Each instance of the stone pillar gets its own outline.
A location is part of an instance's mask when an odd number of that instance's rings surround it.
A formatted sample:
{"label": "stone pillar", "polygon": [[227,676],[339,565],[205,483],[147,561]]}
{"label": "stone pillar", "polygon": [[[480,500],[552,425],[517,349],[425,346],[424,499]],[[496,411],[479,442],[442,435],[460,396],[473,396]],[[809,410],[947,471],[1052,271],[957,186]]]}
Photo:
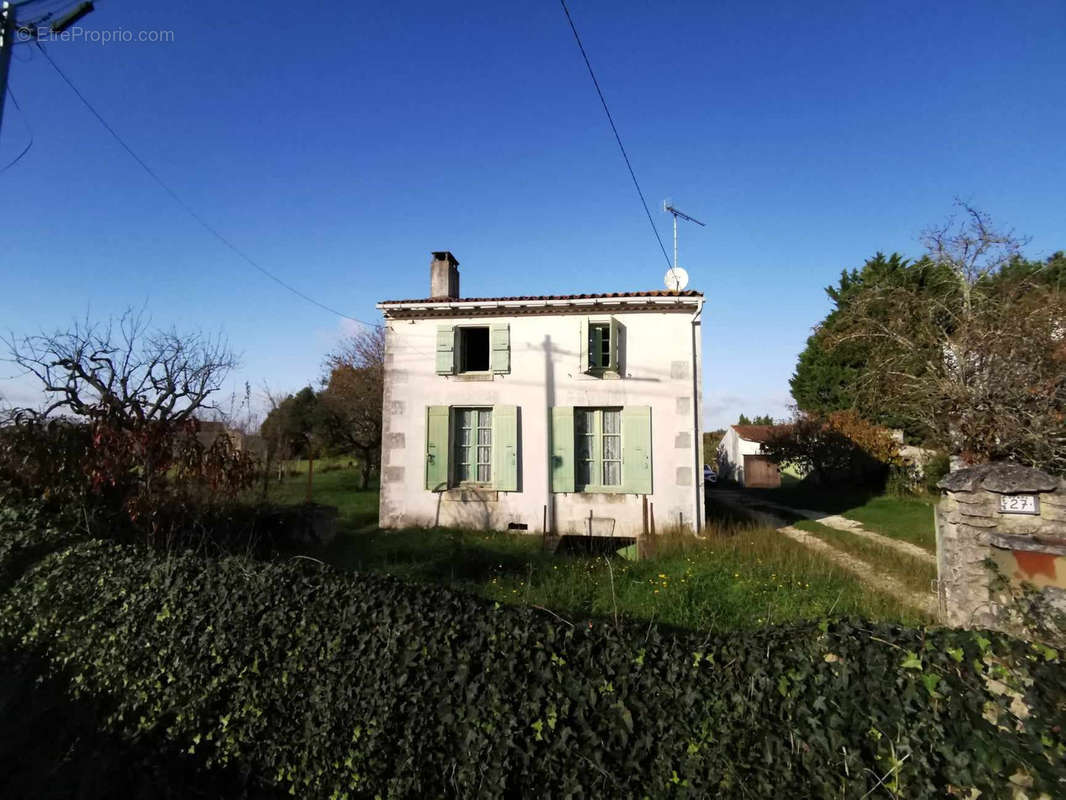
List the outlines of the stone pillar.
{"label": "stone pillar", "polygon": [[950,625],[1007,629],[1009,616],[1004,614],[1007,594],[994,591],[995,571],[988,566],[990,562],[1016,589],[1027,583],[1042,592],[1051,605],[1066,609],[1066,481],[1025,466],[1001,463],[976,466],[952,472],[938,483],[944,494],[936,509],[939,601],[942,619]]}

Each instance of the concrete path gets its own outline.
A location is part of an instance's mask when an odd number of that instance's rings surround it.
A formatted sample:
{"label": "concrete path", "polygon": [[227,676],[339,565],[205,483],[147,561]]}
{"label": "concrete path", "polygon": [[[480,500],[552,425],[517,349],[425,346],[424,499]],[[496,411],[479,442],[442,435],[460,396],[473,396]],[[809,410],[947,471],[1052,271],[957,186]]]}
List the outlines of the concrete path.
{"label": "concrete path", "polygon": [[866,585],[895,597],[899,600],[933,617],[937,615],[937,600],[933,593],[921,594],[873,567],[863,560],[841,550],[812,534],[797,528],[781,517],[773,513],[774,509],[818,522],[886,545],[934,564],[935,557],[922,548],[865,530],[859,523],[836,515],[828,515],[821,512],[803,511],[749,496],[742,492],[731,490],[714,490],[710,501],[721,503],[745,514],[757,522],[775,529],[855,575]]}

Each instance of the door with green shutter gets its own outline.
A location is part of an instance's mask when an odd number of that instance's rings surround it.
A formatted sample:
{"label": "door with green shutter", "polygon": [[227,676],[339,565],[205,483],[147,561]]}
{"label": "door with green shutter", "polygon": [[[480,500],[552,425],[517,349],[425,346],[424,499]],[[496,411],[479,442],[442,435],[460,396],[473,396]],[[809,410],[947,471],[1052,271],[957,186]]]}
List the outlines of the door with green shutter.
{"label": "door with green shutter", "polygon": [[519,462],[518,443],[518,407],[511,405],[494,405],[493,410],[493,433],[492,437],[493,457],[493,488],[499,491],[517,491]]}
{"label": "door with green shutter", "polygon": [[425,471],[426,479],[426,488],[431,491],[442,491],[448,488],[449,477],[450,419],[450,410],[448,406],[429,406],[427,410]]}
{"label": "door with green shutter", "polygon": [[551,492],[573,492],[575,488],[574,454],[575,446],[574,407],[552,407],[551,412]]}
{"label": "door with green shutter", "polygon": [[626,493],[652,494],[652,445],[651,408],[647,406],[625,406],[621,412],[622,450],[622,491]]}

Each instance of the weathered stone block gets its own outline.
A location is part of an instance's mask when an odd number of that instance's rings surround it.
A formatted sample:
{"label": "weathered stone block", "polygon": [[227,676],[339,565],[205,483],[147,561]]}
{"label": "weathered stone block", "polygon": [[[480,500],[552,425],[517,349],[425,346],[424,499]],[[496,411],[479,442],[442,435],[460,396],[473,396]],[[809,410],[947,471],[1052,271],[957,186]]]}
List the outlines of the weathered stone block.
{"label": "weathered stone block", "polygon": [[1055,522],[1066,523],[1066,507],[1054,506],[1044,502],[1042,497],[1041,502],[1041,518],[1048,521]]}
{"label": "weathered stone block", "polygon": [[958,504],[958,512],[963,515],[969,517],[982,517],[991,518],[999,511],[989,502],[960,502]]}
{"label": "weathered stone block", "polygon": [[692,486],[692,467],[678,467],[676,471],[676,484],[679,486]]}
{"label": "weathered stone block", "polygon": [[681,432],[676,435],[674,445],[676,449],[687,449],[691,447],[692,438],[690,433],[686,432]]}
{"label": "weathered stone block", "polygon": [[400,449],[405,448],[405,433],[401,432],[392,432],[385,435],[385,447],[388,449]]}
{"label": "weathered stone block", "polygon": [[998,526],[998,530],[1004,533],[1015,535],[1030,535],[1039,531],[1042,526],[1042,522],[1039,517],[1031,516],[1009,515],[1002,515]]}
{"label": "weathered stone block", "polygon": [[1042,506],[1049,506],[1057,508],[1066,508],[1066,491],[1060,491],[1048,493],[1042,493],[1040,496],[1040,502]]}
{"label": "weathered stone block", "polygon": [[688,414],[691,406],[691,398],[686,396],[676,398],[676,412],[679,414]]}
{"label": "weathered stone block", "polygon": [[985,528],[993,528],[997,527],[997,521],[995,518],[983,516],[973,516],[961,515],[959,526],[965,526]]}
{"label": "weathered stone block", "polygon": [[385,467],[382,471],[382,483],[403,483],[405,468],[400,466],[391,466],[389,467]]}

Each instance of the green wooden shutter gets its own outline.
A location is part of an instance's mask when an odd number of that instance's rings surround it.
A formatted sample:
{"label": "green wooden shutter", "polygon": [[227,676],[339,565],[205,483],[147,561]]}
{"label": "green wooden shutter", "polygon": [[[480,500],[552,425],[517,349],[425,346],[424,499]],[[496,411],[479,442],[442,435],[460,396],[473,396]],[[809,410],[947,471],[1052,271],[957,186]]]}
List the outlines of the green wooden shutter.
{"label": "green wooden shutter", "polygon": [[491,372],[496,373],[508,373],[510,369],[510,346],[509,323],[496,323],[491,326]]}
{"label": "green wooden shutter", "polygon": [[494,405],[493,410],[493,429],[492,433],[493,461],[493,488],[499,491],[517,491],[518,481],[518,432],[517,407],[512,405]]}
{"label": "green wooden shutter", "polygon": [[616,318],[610,317],[609,334],[610,338],[609,345],[609,362],[606,369],[617,372],[620,370],[620,324]]}
{"label": "green wooden shutter", "polygon": [[574,407],[552,407],[551,412],[551,492],[575,492],[575,485],[574,452],[575,452]]}
{"label": "green wooden shutter", "polygon": [[590,353],[589,330],[588,318],[582,318],[580,323],[579,368],[581,372],[590,372]]}
{"label": "green wooden shutter", "polygon": [[455,326],[443,325],[438,325],[437,330],[436,359],[436,373],[441,374],[453,374],[455,370]]}
{"label": "green wooden shutter", "polygon": [[427,411],[426,442],[426,488],[432,491],[441,491],[448,488],[450,437],[450,415],[448,406],[428,406]]}
{"label": "green wooden shutter", "polygon": [[647,494],[652,493],[652,451],[651,408],[647,406],[625,406],[621,412],[622,454],[622,489],[624,493]]}

